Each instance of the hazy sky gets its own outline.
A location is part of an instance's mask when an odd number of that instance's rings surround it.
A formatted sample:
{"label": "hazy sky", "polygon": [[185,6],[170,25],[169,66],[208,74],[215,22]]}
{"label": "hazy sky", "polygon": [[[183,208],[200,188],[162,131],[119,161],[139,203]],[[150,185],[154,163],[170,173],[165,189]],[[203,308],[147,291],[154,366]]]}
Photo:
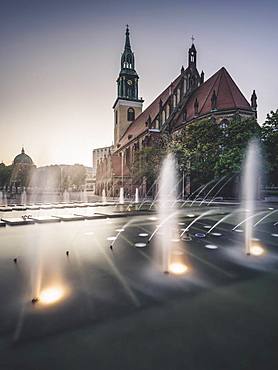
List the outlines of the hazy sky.
{"label": "hazy sky", "polygon": [[221,1],[215,0],[170,0],[111,1],[53,0],[44,1],[38,0],[1,0],[0,16],[0,159],[9,164],[21,149],[22,143],[37,165],[56,163],[82,163],[91,166],[92,148],[110,145],[113,139],[113,115],[112,108],[116,95],[116,82],[120,65],[120,55],[123,50],[125,23],[130,25],[132,47],[136,58],[136,68],[140,78],[140,95],[145,99],[144,108],[178,75],[182,64],[187,64],[187,53],[192,33],[196,40],[199,70],[204,69],[206,79],[224,65],[249,101],[253,89],[257,90],[259,117],[259,122],[263,121],[270,110],[278,108],[278,74],[277,70],[278,52],[277,48],[278,28],[277,16],[278,2],[274,0]]}

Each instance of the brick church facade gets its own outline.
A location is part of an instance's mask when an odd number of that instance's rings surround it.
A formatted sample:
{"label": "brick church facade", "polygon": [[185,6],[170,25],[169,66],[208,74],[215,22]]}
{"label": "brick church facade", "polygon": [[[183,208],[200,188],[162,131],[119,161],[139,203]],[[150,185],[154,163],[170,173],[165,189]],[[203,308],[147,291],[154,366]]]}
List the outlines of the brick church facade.
{"label": "brick church facade", "polygon": [[197,51],[193,43],[188,52],[188,59],[187,68],[182,67],[180,73],[172,83],[143,111],[143,99],[138,97],[138,85],[139,77],[135,69],[135,58],[131,48],[129,30],[127,26],[124,51],[121,58],[121,70],[117,80],[118,94],[113,107],[114,111],[114,146],[110,153],[98,162],[96,174],[96,193],[100,195],[104,188],[108,196],[118,196],[120,187],[124,187],[125,195],[133,196],[138,186],[141,196],[145,196],[147,190],[146,179],[141,179],[140,184],[134,182],[130,170],[137,152],[140,152],[143,148],[158,145],[160,136],[166,132],[171,135],[178,134],[185,126],[202,119],[214,119],[219,125],[228,125],[230,120],[236,115],[246,118],[257,117],[257,98],[254,90],[249,103],[224,67],[223,67],[205,81],[204,72],[199,73],[197,66]]}

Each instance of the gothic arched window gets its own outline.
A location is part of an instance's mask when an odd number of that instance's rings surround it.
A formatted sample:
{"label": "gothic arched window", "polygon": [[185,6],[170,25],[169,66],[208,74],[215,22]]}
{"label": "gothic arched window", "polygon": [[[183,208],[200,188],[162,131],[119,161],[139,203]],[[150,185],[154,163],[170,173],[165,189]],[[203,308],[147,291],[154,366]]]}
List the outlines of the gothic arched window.
{"label": "gothic arched window", "polygon": [[135,118],[135,110],[132,108],[128,108],[127,115],[127,120],[129,121],[133,121]]}
{"label": "gothic arched window", "polygon": [[177,92],[177,105],[180,101],[180,90],[178,87]]}
{"label": "gothic arched window", "polygon": [[175,109],[177,102],[177,98],[175,93],[173,96],[173,106]]}
{"label": "gothic arched window", "polygon": [[165,110],[163,110],[162,113],[162,124],[164,124],[164,121],[165,123],[166,117]]}
{"label": "gothic arched window", "polygon": [[167,120],[170,114],[170,108],[169,104],[167,104],[166,109],[166,118]]}

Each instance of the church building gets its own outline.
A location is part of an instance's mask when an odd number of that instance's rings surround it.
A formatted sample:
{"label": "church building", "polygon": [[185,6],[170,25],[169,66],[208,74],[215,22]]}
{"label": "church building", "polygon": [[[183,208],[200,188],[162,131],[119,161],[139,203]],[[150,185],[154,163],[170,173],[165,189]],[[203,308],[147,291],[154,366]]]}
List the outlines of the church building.
{"label": "church building", "polygon": [[146,147],[157,145],[159,139],[163,133],[174,135],[180,132],[185,126],[201,120],[210,118],[220,125],[228,125],[230,120],[236,115],[245,118],[257,116],[257,98],[254,90],[249,103],[231,77],[227,70],[223,67],[205,81],[204,71],[199,73],[197,66],[197,51],[193,42],[188,52],[187,68],[182,67],[178,76],[157,97],[147,108],[143,111],[143,99],[138,96],[139,86],[139,77],[135,69],[135,57],[131,47],[129,27],[126,28],[124,51],[121,58],[121,68],[117,82],[117,97],[113,106],[114,112],[114,144],[113,151],[98,162],[96,176],[96,193],[101,194],[104,188],[107,196],[118,196],[120,187],[124,187],[124,194],[134,196],[135,188],[139,187],[141,195],[145,195],[148,189],[144,178],[139,185],[134,183],[130,169],[137,152]]}

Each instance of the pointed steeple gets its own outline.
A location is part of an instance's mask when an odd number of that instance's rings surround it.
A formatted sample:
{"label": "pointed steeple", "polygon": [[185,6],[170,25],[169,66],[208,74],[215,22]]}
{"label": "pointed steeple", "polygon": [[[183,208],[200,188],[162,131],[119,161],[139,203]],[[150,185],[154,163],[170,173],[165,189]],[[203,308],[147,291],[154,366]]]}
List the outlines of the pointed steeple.
{"label": "pointed steeple", "polygon": [[122,55],[121,62],[121,67],[122,71],[124,69],[135,70],[135,60],[134,55],[131,48],[130,38],[130,34],[128,24],[126,28],[125,38],[125,42],[124,51]]}
{"label": "pointed steeple", "polygon": [[188,66],[192,66],[196,67],[197,63],[197,53],[194,43],[192,43],[192,45],[189,50],[188,53]]}
{"label": "pointed steeple", "polygon": [[200,77],[200,75],[197,68],[197,51],[193,42],[194,38],[192,36],[192,44],[188,51],[188,65],[185,71],[186,89],[186,94],[190,93],[201,84],[204,82],[204,74],[202,73]]}
{"label": "pointed steeple", "polygon": [[255,113],[255,117],[257,118],[257,96],[255,91],[254,89],[251,97],[251,105],[252,109]]}
{"label": "pointed steeple", "polygon": [[126,99],[136,101],[141,101],[143,100],[138,98],[138,83],[139,77],[135,69],[135,59],[134,54],[131,48],[129,26],[126,26],[124,50],[121,56],[121,69],[117,80],[118,90],[118,94],[117,98]]}
{"label": "pointed steeple", "polygon": [[257,108],[257,98],[255,90],[254,89],[251,97],[251,106],[255,111]]}
{"label": "pointed steeple", "polygon": [[129,27],[130,26],[126,25],[126,31],[125,36],[126,34],[125,45],[125,50],[131,50],[130,38],[129,35],[130,35],[129,31]]}

